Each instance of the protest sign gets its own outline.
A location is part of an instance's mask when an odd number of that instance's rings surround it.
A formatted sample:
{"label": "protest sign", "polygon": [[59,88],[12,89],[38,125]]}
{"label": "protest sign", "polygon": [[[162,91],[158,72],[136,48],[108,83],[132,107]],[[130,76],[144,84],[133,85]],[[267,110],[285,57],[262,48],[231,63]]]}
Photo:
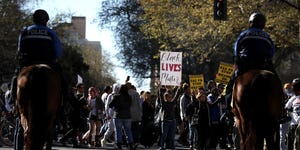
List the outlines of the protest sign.
{"label": "protest sign", "polygon": [[190,89],[196,89],[194,90],[201,88],[199,87],[204,87],[204,78],[203,74],[199,75],[189,75],[190,87]]}
{"label": "protest sign", "polygon": [[180,85],[181,81],[182,71],[182,52],[173,52],[161,51],[160,56],[160,79],[161,85],[173,85],[175,86]]}
{"label": "protest sign", "polygon": [[219,68],[218,71],[216,78],[216,82],[224,84],[227,84],[229,81],[231,77],[233,72],[234,72],[234,68],[232,64],[224,63],[225,62],[220,62]]}

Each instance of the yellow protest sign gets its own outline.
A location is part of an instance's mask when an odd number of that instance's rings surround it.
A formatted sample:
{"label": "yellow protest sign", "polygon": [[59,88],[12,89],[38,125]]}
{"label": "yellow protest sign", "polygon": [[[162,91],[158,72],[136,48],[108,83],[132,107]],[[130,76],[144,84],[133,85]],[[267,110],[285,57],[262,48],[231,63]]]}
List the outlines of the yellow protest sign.
{"label": "yellow protest sign", "polygon": [[203,74],[199,75],[189,75],[190,87],[190,89],[197,89],[201,87],[204,87],[204,79]]}
{"label": "yellow protest sign", "polygon": [[232,64],[224,63],[225,62],[220,62],[220,63],[217,75],[216,76],[216,82],[226,84],[228,83],[231,77],[233,72],[234,72],[234,68]]}

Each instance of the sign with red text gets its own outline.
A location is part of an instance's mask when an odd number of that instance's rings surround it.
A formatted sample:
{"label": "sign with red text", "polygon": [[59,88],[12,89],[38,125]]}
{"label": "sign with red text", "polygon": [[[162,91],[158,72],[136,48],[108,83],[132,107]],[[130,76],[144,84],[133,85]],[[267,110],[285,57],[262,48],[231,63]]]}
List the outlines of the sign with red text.
{"label": "sign with red text", "polygon": [[182,71],[182,52],[172,52],[162,51],[160,54],[160,79],[161,85],[173,85],[175,86],[180,85],[181,81]]}

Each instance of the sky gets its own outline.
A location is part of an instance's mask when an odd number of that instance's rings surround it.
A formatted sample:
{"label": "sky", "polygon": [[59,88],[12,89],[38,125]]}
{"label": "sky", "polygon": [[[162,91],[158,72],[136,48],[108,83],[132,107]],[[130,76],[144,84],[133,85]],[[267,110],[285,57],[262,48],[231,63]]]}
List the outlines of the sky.
{"label": "sky", "polygon": [[[58,13],[62,12],[66,12],[74,14],[73,16],[85,16],[86,18],[86,39],[90,41],[99,41],[101,42],[102,50],[109,53],[113,56],[117,53],[114,47],[114,41],[113,34],[112,32],[108,30],[104,30],[99,27],[97,22],[93,21],[97,17],[97,13],[101,8],[101,4],[102,0],[41,0],[32,4],[35,9],[42,9],[46,10],[49,14],[50,18],[55,16]],[[124,83],[127,75],[131,75],[131,73],[127,71],[120,67],[116,67],[115,71],[117,75],[116,78],[117,78],[117,82],[122,83]],[[145,85],[141,87],[138,87],[142,89],[140,90],[149,90],[149,86]],[[114,58],[111,59],[115,62],[115,65],[118,65],[118,60]],[[136,85],[134,80],[138,80],[131,77],[131,82],[135,85]]]}

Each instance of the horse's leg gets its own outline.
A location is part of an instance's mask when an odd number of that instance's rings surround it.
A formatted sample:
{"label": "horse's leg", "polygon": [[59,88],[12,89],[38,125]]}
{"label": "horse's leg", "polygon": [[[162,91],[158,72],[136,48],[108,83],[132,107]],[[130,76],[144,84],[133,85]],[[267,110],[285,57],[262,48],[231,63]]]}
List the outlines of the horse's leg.
{"label": "horse's leg", "polygon": [[[56,100],[54,99],[50,99],[50,102],[48,102],[49,112],[48,111],[49,115],[49,123],[47,123],[45,127],[46,127],[47,134],[46,145],[46,150],[51,150],[53,143],[53,136],[55,131],[54,130],[54,124],[56,117],[56,113],[58,109],[60,102],[59,100],[56,104],[54,101]],[[57,98],[55,99],[60,99],[61,98]],[[58,93],[57,95],[59,95]]]}
{"label": "horse's leg", "polygon": [[32,126],[31,120],[29,117],[27,124],[28,124],[28,128],[26,129],[24,134],[25,140],[26,141],[25,144],[25,149],[28,150],[42,150],[43,148],[43,142],[41,142],[41,138],[42,138],[44,137],[40,137],[40,136],[39,132],[35,132],[38,127],[36,126]]}
{"label": "horse's leg", "polygon": [[247,136],[248,130],[247,132],[248,128],[247,121],[245,119],[243,112],[237,104],[235,102],[234,109],[233,109],[236,119],[236,124],[239,132],[240,140],[240,149],[243,150],[247,150],[247,142],[248,134]]}
{"label": "horse's leg", "polygon": [[[35,106],[35,110],[32,115],[32,125],[35,125],[31,127],[32,129],[32,145],[34,145],[35,146],[33,150],[37,149],[38,150],[43,149],[46,142],[49,137],[47,134],[48,132],[48,130],[47,130],[51,124],[51,115],[48,115],[48,112],[46,107],[40,103],[38,103],[40,104]],[[35,102],[37,102],[36,100]]]}
{"label": "horse's leg", "polygon": [[43,149],[47,136],[46,138],[44,131],[45,133],[44,125],[45,127],[44,120],[45,119],[39,120],[33,124],[36,125],[32,127],[32,131],[31,134],[32,134],[31,139],[32,150],[41,150]]}
{"label": "horse's leg", "polygon": [[241,131],[241,128],[239,123],[237,123],[237,126],[239,138],[239,146],[241,150],[244,150],[245,149],[244,145],[245,147],[244,143],[244,139],[243,141],[244,135]]}
{"label": "horse's leg", "polygon": [[240,141],[239,140],[240,144],[240,148],[241,150],[245,150],[247,149],[246,146],[246,142],[247,136],[244,130],[243,131],[244,127],[244,123],[243,119],[238,119],[237,117],[236,122],[239,133]]}
{"label": "horse's leg", "polygon": [[30,141],[31,137],[31,129],[29,127],[25,129],[25,128],[23,125],[24,131],[24,146],[25,150],[31,150],[31,139]]}
{"label": "horse's leg", "polygon": [[248,120],[249,121],[245,121],[245,129],[244,133],[245,131],[244,150],[263,150],[263,146],[262,148],[263,142],[263,137],[257,135],[255,131],[254,130],[252,121]]}
{"label": "horse's leg", "polygon": [[[53,141],[53,136],[52,132],[47,134],[49,135],[48,136],[46,142],[46,150],[51,150],[53,143],[52,139]],[[51,128],[50,130],[52,131]]]}
{"label": "horse's leg", "polygon": [[263,150],[263,147],[264,139],[262,136],[258,136],[254,130],[252,123],[253,122],[249,120],[249,121],[242,119],[238,122],[238,126],[240,135],[240,149],[243,150]]}
{"label": "horse's leg", "polygon": [[[264,148],[264,137],[260,136],[257,136],[253,138],[254,140],[252,144],[256,145],[255,146],[255,148],[254,146],[255,150],[263,150]],[[253,133],[254,135],[254,132]]]}
{"label": "horse's leg", "polygon": [[54,118],[52,118],[51,121],[48,126],[47,133],[46,146],[46,150],[51,150],[53,143],[53,133],[54,127],[53,126],[54,122]]}
{"label": "horse's leg", "polygon": [[275,133],[271,135],[268,135],[266,138],[266,144],[267,150],[279,150],[280,148],[280,137],[279,128],[276,128]]}
{"label": "horse's leg", "polygon": [[239,146],[241,150],[245,150],[246,149],[245,146],[245,133],[243,129],[245,128],[244,125],[244,119],[241,118],[243,118],[241,114],[241,110],[239,108],[236,104],[236,101],[233,101],[233,108],[232,110],[235,116],[235,122],[239,137],[239,145],[241,146]]}

